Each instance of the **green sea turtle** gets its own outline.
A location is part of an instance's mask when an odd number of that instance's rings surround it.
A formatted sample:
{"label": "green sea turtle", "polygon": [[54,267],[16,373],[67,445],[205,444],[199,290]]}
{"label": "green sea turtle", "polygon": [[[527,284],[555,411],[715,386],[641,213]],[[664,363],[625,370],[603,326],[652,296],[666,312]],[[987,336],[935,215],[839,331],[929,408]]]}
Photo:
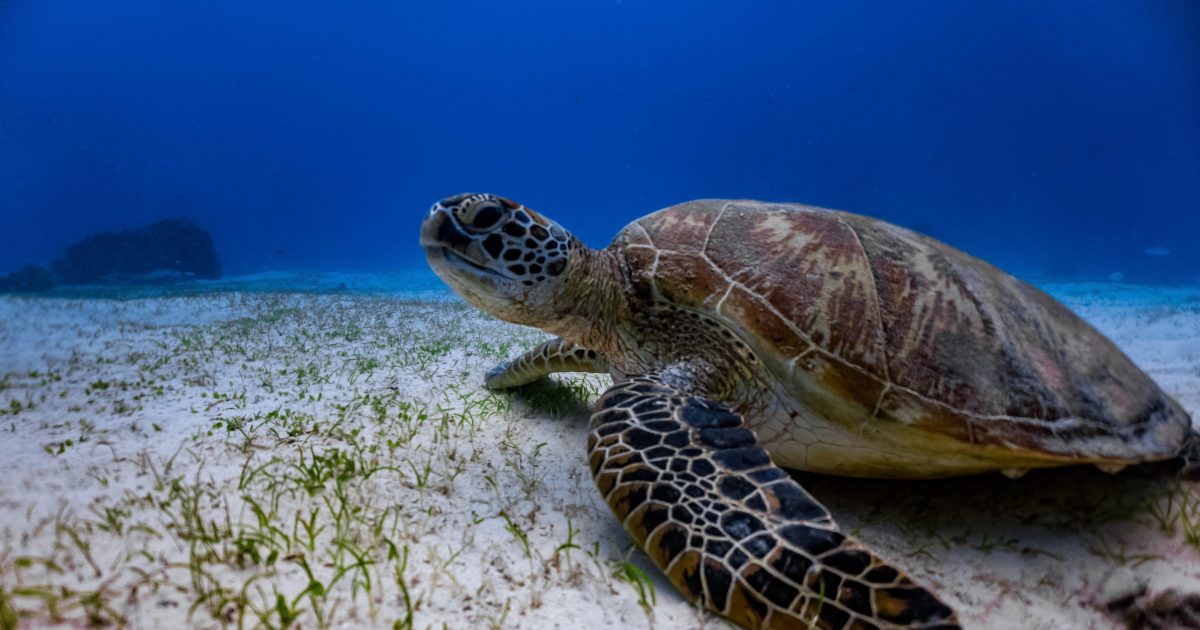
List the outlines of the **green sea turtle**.
{"label": "green sea turtle", "polygon": [[420,239],[434,271],[469,303],[503,320],[537,327],[559,337],[488,373],[487,388],[515,387],[562,371],[611,372],[615,384],[599,398],[590,422],[587,453],[596,484],[621,523],[685,597],[747,628],[957,627],[953,610],[899,569],[838,530],[829,513],[782,469],[881,478],[930,478],[998,471],[1014,476],[1032,468],[1091,463],[1111,472],[1127,465],[1182,456],[1195,466],[1196,436],[1187,413],[1105,337],[1043,292],[971,256],[925,236],[864,216],[800,205],[721,200],[699,200],[657,211],[626,226],[607,249],[591,250],[556,223],[510,200],[486,194],[462,194],[437,202],[425,218]]}

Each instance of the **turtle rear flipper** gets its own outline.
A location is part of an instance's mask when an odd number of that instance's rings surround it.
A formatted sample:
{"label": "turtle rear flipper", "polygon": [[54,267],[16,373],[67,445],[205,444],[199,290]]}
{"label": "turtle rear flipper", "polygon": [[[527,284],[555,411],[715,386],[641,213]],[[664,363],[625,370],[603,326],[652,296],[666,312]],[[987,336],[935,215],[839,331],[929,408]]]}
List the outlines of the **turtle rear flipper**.
{"label": "turtle rear flipper", "polygon": [[501,363],[488,372],[485,378],[485,387],[492,390],[516,387],[534,382],[555,372],[578,372],[607,373],[609,368],[607,360],[597,352],[566,341],[560,338],[555,338],[538,345],[514,360]]}
{"label": "turtle rear flipper", "polygon": [[685,597],[748,628],[958,627],[954,612],[942,601],[856,541],[839,533],[828,511],[770,459],[740,415],[664,381],[661,372],[635,378],[612,387],[603,395],[591,420],[588,444],[590,465],[600,492],[629,532]]}

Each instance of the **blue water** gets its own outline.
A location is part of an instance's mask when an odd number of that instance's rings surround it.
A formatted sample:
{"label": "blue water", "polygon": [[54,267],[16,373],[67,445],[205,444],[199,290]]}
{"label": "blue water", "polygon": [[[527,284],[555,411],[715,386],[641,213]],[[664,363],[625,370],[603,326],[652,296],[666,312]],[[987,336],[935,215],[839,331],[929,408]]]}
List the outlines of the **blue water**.
{"label": "blue water", "polygon": [[1117,271],[1128,282],[1173,283],[1200,281],[1200,3],[1193,0],[951,0],[912,2],[725,2],[703,1],[504,2],[114,1],[8,0],[0,3],[0,275],[28,263],[46,264],[72,243],[94,232],[143,225],[168,216],[189,216],[211,231],[227,274],[279,270],[404,272],[424,266],[415,238],[421,216],[432,202],[453,192],[488,191],[508,196],[556,218],[592,246],[603,246],[628,220],[691,197],[731,197],[804,202],[868,214],[919,229],[1030,279],[1103,279]]}

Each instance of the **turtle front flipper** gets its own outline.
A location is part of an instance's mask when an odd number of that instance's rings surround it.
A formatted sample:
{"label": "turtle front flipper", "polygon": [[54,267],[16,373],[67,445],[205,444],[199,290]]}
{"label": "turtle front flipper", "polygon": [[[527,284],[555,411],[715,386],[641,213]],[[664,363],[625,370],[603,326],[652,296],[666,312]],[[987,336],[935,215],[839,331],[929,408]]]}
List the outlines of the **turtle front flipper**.
{"label": "turtle front flipper", "polygon": [[747,628],[855,628],[859,627],[958,628],[954,612],[938,598],[854,540],[838,532],[829,512],[774,463],[741,417],[720,404],[694,396],[651,373],[613,386],[602,396],[591,419],[588,442],[590,466],[601,493],[624,526],[685,597]]}
{"label": "turtle front flipper", "polygon": [[488,372],[485,378],[485,387],[494,390],[521,386],[538,380],[556,372],[578,372],[607,373],[609,368],[607,360],[594,350],[587,349],[559,338],[544,342],[514,360],[501,363]]}

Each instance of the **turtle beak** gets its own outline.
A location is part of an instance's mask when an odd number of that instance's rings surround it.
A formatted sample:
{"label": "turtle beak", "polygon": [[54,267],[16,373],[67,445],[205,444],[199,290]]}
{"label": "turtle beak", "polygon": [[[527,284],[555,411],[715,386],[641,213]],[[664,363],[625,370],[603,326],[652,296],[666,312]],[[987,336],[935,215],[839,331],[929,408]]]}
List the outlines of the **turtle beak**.
{"label": "turtle beak", "polygon": [[446,200],[437,203],[431,208],[422,225],[419,242],[424,249],[427,257],[436,270],[441,262],[447,262],[458,268],[468,267],[483,275],[496,275],[496,272],[481,262],[484,258],[482,254],[479,239],[468,234],[462,230],[452,216],[453,206],[447,207]]}

